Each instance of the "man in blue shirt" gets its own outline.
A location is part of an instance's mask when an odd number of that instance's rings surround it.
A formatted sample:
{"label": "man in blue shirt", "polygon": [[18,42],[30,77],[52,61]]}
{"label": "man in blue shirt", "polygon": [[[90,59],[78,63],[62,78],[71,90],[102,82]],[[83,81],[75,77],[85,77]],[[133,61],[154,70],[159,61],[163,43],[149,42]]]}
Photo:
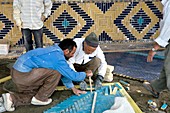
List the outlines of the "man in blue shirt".
{"label": "man in blue shirt", "polygon": [[20,56],[15,63],[12,69],[11,70],[11,74],[12,80],[16,86],[17,90],[16,92],[2,94],[2,95],[4,102],[4,107],[5,107],[7,111],[14,111],[16,106],[32,104],[35,105],[46,105],[51,103],[53,99],[49,98],[55,90],[56,86],[57,86],[60,79],[60,77],[63,83],[67,88],[71,88],[76,95],[83,94],[87,92],[79,90],[75,88],[72,82],[73,81],[80,81],[84,80],[86,76],[92,76],[92,71],[82,72],[76,72],[72,70],[69,66],[67,62],[68,59],[73,56],[76,50],[77,46],[75,42],[71,39],[63,39],[65,40],[61,41],[59,45],[55,45],[45,48],[40,48],[33,50],[30,51]]}

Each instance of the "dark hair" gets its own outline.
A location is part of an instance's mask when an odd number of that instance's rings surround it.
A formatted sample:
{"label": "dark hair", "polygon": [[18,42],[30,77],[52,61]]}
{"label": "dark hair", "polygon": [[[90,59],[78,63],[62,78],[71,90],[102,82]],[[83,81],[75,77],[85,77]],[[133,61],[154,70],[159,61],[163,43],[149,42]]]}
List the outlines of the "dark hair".
{"label": "dark hair", "polygon": [[59,43],[60,44],[58,46],[63,50],[69,49],[67,50],[72,51],[75,46],[77,49],[77,46],[75,42],[74,43],[73,39],[68,38],[63,40]]}

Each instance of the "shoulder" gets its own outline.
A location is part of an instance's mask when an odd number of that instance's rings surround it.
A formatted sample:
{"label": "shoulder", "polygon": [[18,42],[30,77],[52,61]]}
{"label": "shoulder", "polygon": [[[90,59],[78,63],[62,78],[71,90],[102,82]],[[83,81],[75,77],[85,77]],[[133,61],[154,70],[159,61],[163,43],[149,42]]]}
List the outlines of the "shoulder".
{"label": "shoulder", "polygon": [[103,51],[100,47],[99,45],[96,50],[97,54],[103,54]]}
{"label": "shoulder", "polygon": [[103,50],[101,48],[99,44],[96,50],[101,51]]}
{"label": "shoulder", "polygon": [[76,42],[77,46],[77,48],[81,47],[82,44],[84,40],[84,38],[75,38],[74,41]]}
{"label": "shoulder", "polygon": [[84,41],[84,38],[77,38],[73,39],[76,43],[80,43]]}

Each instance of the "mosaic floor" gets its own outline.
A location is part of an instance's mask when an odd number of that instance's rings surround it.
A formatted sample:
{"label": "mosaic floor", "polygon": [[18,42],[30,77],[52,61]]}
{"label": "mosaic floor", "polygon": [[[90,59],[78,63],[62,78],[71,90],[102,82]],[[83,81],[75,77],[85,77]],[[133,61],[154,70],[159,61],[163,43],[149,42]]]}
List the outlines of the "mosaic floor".
{"label": "mosaic floor", "polygon": [[136,78],[147,80],[152,80],[158,77],[162,68],[163,63],[163,59],[164,57],[159,54],[154,58],[153,62],[147,63],[149,62],[146,62],[148,52],[146,51],[142,52],[125,52],[107,53],[105,54],[108,64],[111,65],[115,66],[115,68],[114,72],[120,74],[122,74]]}
{"label": "mosaic floor", "polygon": [[[91,92],[89,91],[85,94],[83,94],[79,96],[74,95],[68,98],[59,104],[57,104],[49,109],[44,111],[44,113],[89,113],[101,113],[105,111],[106,110],[110,109],[111,107],[115,102],[115,98],[118,97],[126,97],[127,100],[130,104],[134,110],[135,112],[142,113],[138,106],[136,105],[132,99],[121,85],[122,84],[116,83],[112,83],[112,86],[111,84],[107,86],[103,86],[100,90],[98,90]],[[92,107],[93,104],[95,107]],[[93,112],[93,108],[94,108],[94,112]],[[94,101],[95,100],[97,101]]]}

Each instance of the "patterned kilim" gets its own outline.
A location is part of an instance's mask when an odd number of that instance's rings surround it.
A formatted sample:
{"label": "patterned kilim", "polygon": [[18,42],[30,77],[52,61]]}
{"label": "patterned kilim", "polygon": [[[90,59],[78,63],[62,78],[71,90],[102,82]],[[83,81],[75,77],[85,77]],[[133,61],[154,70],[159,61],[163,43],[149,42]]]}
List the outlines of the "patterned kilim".
{"label": "patterned kilim", "polygon": [[[113,0],[109,2],[90,2],[86,3],[72,2],[65,3],[55,2],[53,3],[52,12],[50,16],[46,20],[44,24],[44,33],[43,37],[44,39],[44,43],[51,44],[60,42],[61,39],[66,38],[83,38],[87,36],[91,32],[95,32],[99,38],[100,41],[110,41],[125,40],[132,41],[130,40],[152,39],[156,38],[159,34],[159,21],[162,16],[161,12],[162,8],[160,1],[136,1],[132,2],[126,1],[127,2],[120,1],[118,2]],[[0,2],[0,40],[4,39],[8,39],[12,45],[20,45],[24,44],[24,42],[20,32],[15,25],[12,15],[12,2]]]}

